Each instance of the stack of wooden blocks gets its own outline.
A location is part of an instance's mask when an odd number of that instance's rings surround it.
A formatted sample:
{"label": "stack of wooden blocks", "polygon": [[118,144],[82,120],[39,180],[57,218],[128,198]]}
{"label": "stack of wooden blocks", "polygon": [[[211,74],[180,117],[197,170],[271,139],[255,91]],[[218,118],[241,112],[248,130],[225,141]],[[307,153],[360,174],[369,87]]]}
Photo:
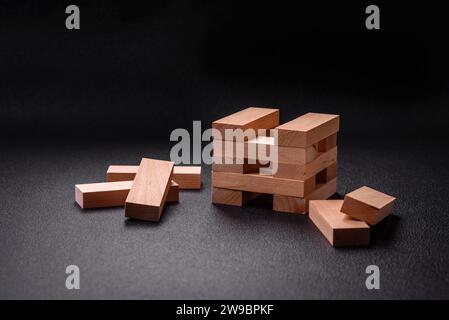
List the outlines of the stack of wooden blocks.
{"label": "stack of wooden blocks", "polygon": [[81,208],[86,209],[91,208],[112,207],[125,206],[125,216],[129,218],[159,222],[162,211],[166,202],[179,202],[179,189],[201,189],[201,167],[185,166],[175,166],[173,162],[153,159],[143,158],[139,166],[125,165],[110,165],[106,174],[107,182],[83,184],[79,184],[75,185],[75,200]]}
{"label": "stack of wooden blocks", "polygon": [[[279,125],[279,110],[275,109],[250,107],[234,114],[213,122],[212,127],[221,133],[214,136],[213,147],[212,186],[212,203],[241,206],[261,194],[273,194],[273,210],[291,213],[306,213],[308,209],[308,201],[314,199],[327,199],[336,192],[337,180],[337,134],[339,130],[339,115],[308,113],[284,124]],[[262,159],[253,159],[256,163],[251,163],[248,151],[251,144],[255,144],[257,148],[263,145],[269,151],[277,151],[277,157],[268,157],[276,161],[277,171],[270,175],[260,173]],[[226,141],[225,129],[247,129],[272,131],[273,135],[268,137],[258,136],[240,141]],[[236,149],[243,147],[243,159],[238,159],[234,152],[233,159],[227,159],[226,144],[234,143]]]}

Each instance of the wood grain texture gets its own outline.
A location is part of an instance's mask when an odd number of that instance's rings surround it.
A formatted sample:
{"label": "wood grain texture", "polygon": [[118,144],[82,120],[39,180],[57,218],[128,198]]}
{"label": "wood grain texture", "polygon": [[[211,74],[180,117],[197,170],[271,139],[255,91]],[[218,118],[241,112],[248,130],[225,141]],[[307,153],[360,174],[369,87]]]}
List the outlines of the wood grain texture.
{"label": "wood grain texture", "polygon": [[[201,189],[201,166],[174,166],[172,179],[179,185],[179,189]],[[122,181],[133,180],[138,170],[139,166],[133,165],[112,165],[108,167],[106,176],[108,182],[117,181]]]}
{"label": "wood grain texture", "polygon": [[273,175],[276,177],[290,179],[305,180],[315,175],[337,161],[337,148],[339,147],[335,147],[330,150],[325,152],[319,153],[314,160],[308,163],[303,165],[291,163],[278,163],[277,172]]}
{"label": "wood grain texture", "polygon": [[306,180],[296,180],[277,178],[272,176],[256,174],[245,174],[225,172],[220,172],[212,171],[212,186],[214,187],[235,190],[254,192],[258,193],[275,194],[290,196],[303,197],[311,192],[315,190],[315,176]]}
{"label": "wood grain texture", "polygon": [[126,200],[125,209],[125,217],[149,221],[159,221],[166,199],[173,172],[174,162],[143,158],[140,164],[132,185],[131,189]]}
{"label": "wood grain texture", "polygon": [[212,187],[212,203],[216,204],[220,204],[236,206],[242,206],[255,198],[260,195],[259,193],[240,191],[225,189]]}
{"label": "wood grain texture", "polygon": [[[108,182],[84,184],[79,184],[75,185],[75,200],[81,208],[86,209],[95,208],[124,206],[127,197],[132,185],[132,181],[117,181],[115,182]],[[179,202],[179,189],[177,184],[172,180],[170,186],[166,201],[169,202]]]}
{"label": "wood grain texture", "polygon": [[365,222],[354,219],[340,211],[343,204],[343,200],[311,200],[309,203],[309,216],[312,221],[326,238],[333,246],[354,246],[369,245],[370,235],[370,228]]}
{"label": "wood grain texture", "polygon": [[[247,129],[252,129],[257,131],[259,129],[269,129],[274,128],[279,125],[279,110],[271,108],[250,107],[215,121],[212,124],[212,128],[219,131],[221,135],[217,136],[213,131],[213,139],[230,140],[236,140],[226,138],[225,133],[225,129],[241,129],[244,131]],[[247,138],[243,139],[247,141]]]}
{"label": "wood grain texture", "polygon": [[283,146],[298,147],[303,148],[308,147],[338,132],[339,128],[339,116],[337,115],[314,113],[307,113],[307,114],[281,125],[276,128],[278,136],[278,145]]}
{"label": "wood grain texture", "polygon": [[278,194],[273,195],[273,209],[274,211],[290,213],[297,214],[306,214],[309,209],[309,200],[324,200],[329,198],[336,193],[337,185],[337,179],[335,178],[328,182],[321,184],[317,184],[316,189],[309,194],[305,197],[296,197],[277,195]]}
{"label": "wood grain texture", "polygon": [[335,133],[330,136],[320,141],[316,144],[316,150],[319,152],[325,152],[337,146],[337,133]]}
{"label": "wood grain texture", "polygon": [[393,208],[394,204],[396,198],[366,186],[360,188],[351,192],[345,196],[342,211],[352,217],[366,222],[371,225],[374,225],[378,223],[391,213]]}
{"label": "wood grain texture", "polygon": [[171,202],[169,203],[175,202],[179,202],[179,184],[177,183],[173,180],[171,180],[169,190],[166,198],[166,202]]}

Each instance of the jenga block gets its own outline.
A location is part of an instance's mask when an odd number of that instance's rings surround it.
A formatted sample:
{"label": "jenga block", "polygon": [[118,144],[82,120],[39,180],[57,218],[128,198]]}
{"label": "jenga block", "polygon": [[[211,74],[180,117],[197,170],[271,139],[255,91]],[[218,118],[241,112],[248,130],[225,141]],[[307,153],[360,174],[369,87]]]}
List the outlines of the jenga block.
{"label": "jenga block", "polygon": [[171,179],[169,190],[167,195],[166,202],[179,202],[179,184],[172,180]]}
{"label": "jenga block", "polygon": [[319,154],[313,161],[306,164],[302,165],[291,163],[278,163],[278,168],[274,175],[276,177],[290,179],[305,180],[315,175],[321,171],[337,161],[337,148],[339,147],[335,147],[330,150]]}
{"label": "jenga block", "polygon": [[278,163],[291,163],[297,165],[304,165],[311,162],[318,156],[317,148],[313,145],[305,148],[278,146]]}
{"label": "jenga block", "polygon": [[316,174],[316,183],[318,184],[322,183],[326,183],[331,180],[337,177],[338,170],[338,166],[337,162],[335,162],[329,166],[325,169]]}
{"label": "jenga block", "polygon": [[179,189],[201,189],[201,166],[175,166],[173,170],[173,180],[179,185]]}
{"label": "jenga block", "polygon": [[106,180],[109,182],[120,181],[129,181],[134,180],[134,178],[136,174],[139,167],[138,165],[110,165],[107,170],[106,176]]}
{"label": "jenga block", "polygon": [[391,213],[396,198],[383,193],[368,187],[364,186],[351,192],[345,196],[342,211],[343,212],[356,219],[364,221],[371,225],[375,225]]}
{"label": "jenga block", "polygon": [[273,197],[273,211],[292,213],[299,214],[304,214],[308,212],[309,208],[309,200],[323,200],[327,199],[336,193],[337,185],[337,179],[335,178],[328,182],[321,184],[317,184],[316,189],[305,197],[296,197],[277,195],[275,194]]}
{"label": "jenga block", "polygon": [[143,158],[135,177],[130,191],[126,200],[125,207],[125,217],[150,221],[159,221],[166,199],[173,172],[174,163],[169,161],[156,160]]}
{"label": "jenga block", "polygon": [[[179,189],[201,189],[201,166],[174,166],[173,173],[173,180],[179,185]],[[110,165],[107,171],[107,182],[133,180],[138,170],[139,166],[131,165]]]}
{"label": "jenga block", "polygon": [[275,194],[300,197],[303,197],[311,192],[315,190],[315,176],[306,180],[297,180],[278,178],[269,175],[232,173],[228,172],[220,172],[212,171],[212,187],[236,190],[270,194]]}
{"label": "jenga block", "polygon": [[212,203],[216,204],[220,204],[238,206],[242,206],[253,199],[254,199],[261,194],[251,192],[241,191],[232,190],[212,187]]}
{"label": "jenga block", "polygon": [[337,133],[335,133],[330,136],[320,141],[316,144],[316,148],[318,152],[325,152],[337,146]]}
{"label": "jenga block", "polygon": [[[217,130],[221,133],[218,136],[216,132],[213,132],[213,138],[221,140],[235,140],[235,138],[230,139],[225,136],[225,129],[240,129],[244,131],[248,129],[252,129],[256,131],[255,133],[257,136],[257,129],[270,129],[279,125],[279,110],[277,109],[253,107],[249,107],[236,113],[232,114],[221,119],[217,120],[212,123],[212,128]],[[248,140],[247,136],[244,140]]]}
{"label": "jenga block", "polygon": [[[75,200],[81,208],[85,209],[92,208],[111,207],[124,206],[127,197],[132,185],[132,181],[118,181],[114,182],[93,183],[87,184],[79,184],[75,185]],[[178,202],[179,198],[178,185],[172,180],[166,201],[169,202]]]}
{"label": "jenga block", "polygon": [[365,222],[354,219],[340,211],[344,200],[311,200],[309,203],[309,216],[312,221],[326,238],[333,246],[348,246],[369,245],[370,235],[370,228]]}
{"label": "jenga block", "polygon": [[259,136],[244,142],[238,141],[230,141],[214,139],[213,142],[213,156],[221,158],[247,159],[258,160],[259,158],[259,152],[262,156],[261,158],[264,162],[270,160],[271,150],[274,143],[274,138],[270,137],[263,136]]}
{"label": "jenga block", "polygon": [[269,166],[269,163],[265,164],[260,164],[259,162],[253,163],[248,163],[256,161],[245,159],[236,159],[232,158],[212,156],[212,171],[223,172],[246,173],[258,173],[260,168]]}
{"label": "jenga block", "polygon": [[338,132],[339,128],[339,116],[337,115],[314,113],[308,113],[291,121],[281,125],[276,128],[278,135],[278,146],[285,146],[305,148],[310,146]]}

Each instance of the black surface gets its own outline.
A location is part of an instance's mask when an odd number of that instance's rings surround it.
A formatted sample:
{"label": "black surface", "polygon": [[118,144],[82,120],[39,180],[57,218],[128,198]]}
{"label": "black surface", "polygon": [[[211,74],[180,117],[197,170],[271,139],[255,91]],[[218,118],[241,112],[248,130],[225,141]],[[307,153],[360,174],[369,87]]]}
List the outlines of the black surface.
{"label": "black surface", "polygon": [[[239,208],[211,205],[210,200],[210,168],[204,167],[202,191],[182,191],[180,203],[168,205],[159,224],[126,220],[122,208],[81,211],[73,201],[74,183],[103,181],[107,166],[111,163],[134,164],[143,156],[167,159],[169,150],[164,141],[159,144],[151,141],[136,144],[101,142],[79,144],[63,143],[39,146],[33,144],[10,146],[1,155],[1,187],[0,254],[2,260],[0,272],[0,298],[152,298],[195,299],[200,298],[225,299],[370,298],[449,298],[449,280],[447,272],[449,243],[448,227],[447,180],[449,176],[446,167],[449,157],[430,144],[373,143],[369,140],[359,143],[347,137],[339,141],[340,167],[338,193],[344,194],[362,185],[368,185],[398,197],[395,214],[374,229],[371,247],[333,249],[307,217],[277,213],[271,210],[270,198]],[[365,267],[370,264],[379,265],[381,272],[381,291],[368,291],[365,287]],[[65,288],[65,266],[77,264],[81,270],[81,291],[70,291]]]}
{"label": "black surface", "polygon": [[[449,298],[448,253],[448,183],[447,122],[449,118],[449,70],[445,11],[441,4],[429,3],[412,6],[408,2],[378,3],[381,9],[381,31],[369,31],[364,28],[365,8],[369,3],[320,1],[283,4],[256,2],[151,1],[143,3],[124,1],[80,1],[81,31],[65,30],[65,3],[58,1],[2,1],[0,13],[0,180],[0,298],[404,298]],[[282,123],[310,111],[341,114],[341,129],[339,141],[339,191],[340,196],[364,184],[398,197],[395,215],[374,229],[371,248],[332,249],[307,217],[272,212],[269,198],[241,209],[210,205],[210,173],[205,165],[202,191],[182,192],[180,204],[167,206],[160,225],[124,220],[122,208],[81,211],[74,203],[74,184],[103,181],[108,164],[137,164],[142,156],[169,159],[169,134],[174,128],[191,128],[193,120],[202,120],[203,130],[214,120],[251,105],[279,107]],[[381,291],[366,291],[364,269],[369,264],[378,264],[381,270]],[[81,267],[81,291],[65,290],[65,267],[71,263]]]}

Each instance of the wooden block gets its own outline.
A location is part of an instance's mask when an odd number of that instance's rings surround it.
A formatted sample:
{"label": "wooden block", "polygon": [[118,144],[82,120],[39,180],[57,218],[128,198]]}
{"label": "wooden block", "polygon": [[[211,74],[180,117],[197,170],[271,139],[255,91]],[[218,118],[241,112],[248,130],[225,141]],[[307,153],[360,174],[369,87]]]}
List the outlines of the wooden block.
{"label": "wooden block", "polygon": [[342,211],[343,212],[356,219],[364,221],[371,225],[375,225],[391,213],[396,198],[373,189],[366,186],[360,188],[351,192],[345,196]]}
{"label": "wooden block", "polygon": [[201,166],[175,166],[173,172],[173,180],[179,185],[179,189],[201,189]]}
{"label": "wooden block", "polygon": [[337,185],[337,179],[335,178],[326,183],[316,185],[316,190],[315,190],[305,197],[296,197],[277,195],[273,195],[273,211],[292,213],[299,214],[304,214],[308,212],[309,208],[309,200],[324,200],[329,198],[336,193]]}
{"label": "wooden block", "polygon": [[167,196],[168,191],[173,172],[174,162],[143,158],[135,177],[130,191],[126,200],[125,207],[125,217],[149,221],[159,221]]}
{"label": "wooden block", "polygon": [[179,202],[179,184],[177,183],[173,180],[171,180],[169,190],[167,195],[166,202]]}
{"label": "wooden block", "polygon": [[365,222],[354,219],[340,211],[343,204],[343,200],[311,200],[309,203],[309,216],[312,221],[326,238],[333,246],[348,246],[369,245],[370,235],[370,228]]}
{"label": "wooden block", "polygon": [[319,152],[325,152],[337,146],[337,133],[335,133],[330,136],[320,141],[316,144],[316,150]]}
{"label": "wooden block", "polygon": [[315,175],[321,171],[337,161],[337,148],[339,147],[335,147],[330,150],[322,153],[319,153],[313,161],[306,164],[302,165],[291,163],[278,163],[278,167],[276,173],[273,175],[276,177],[290,179],[305,180]]}
{"label": "wooden block", "polygon": [[[179,189],[201,189],[201,166],[174,166],[173,173],[173,180],[179,185]],[[139,167],[134,165],[110,165],[107,171],[107,182],[120,181],[133,180]]]}
{"label": "wooden block", "polygon": [[[221,133],[218,135],[213,131],[213,138],[221,140],[236,140],[232,139],[226,138],[225,129],[241,129],[244,131],[248,129],[256,130],[256,136],[258,129],[270,129],[279,125],[279,110],[277,109],[254,107],[250,107],[233,114],[232,114],[221,119],[217,120],[212,123],[212,128],[217,130]],[[248,140],[246,137],[244,140]]]}
{"label": "wooden block", "polygon": [[212,166],[212,171],[220,172],[224,172],[241,173],[241,174],[248,173],[258,173],[260,168],[260,164],[219,164],[213,163]]}
{"label": "wooden block", "polygon": [[218,188],[212,187],[212,203],[216,204],[220,204],[238,206],[243,206],[243,205],[259,196],[261,194],[250,192],[240,191]]}
{"label": "wooden block", "polygon": [[[114,182],[108,182],[84,184],[79,184],[75,185],[75,200],[81,208],[85,209],[92,208],[111,207],[124,206],[127,197],[132,185],[132,181],[118,181]],[[178,185],[172,180],[166,201],[169,202],[178,202],[179,198]]]}
{"label": "wooden block", "polygon": [[322,183],[326,183],[331,180],[337,177],[338,170],[338,166],[337,162],[332,163],[330,166],[316,174],[316,183],[318,184]]}
{"label": "wooden block", "polygon": [[259,136],[248,140],[244,142],[240,141],[230,141],[214,139],[213,142],[213,157],[223,158],[246,159],[258,160],[259,156],[259,150],[262,156],[262,160],[266,161],[270,160],[271,149],[274,144],[274,138],[265,136]]}
{"label": "wooden block", "polygon": [[278,146],[285,146],[305,148],[310,146],[334,134],[339,131],[339,116],[337,115],[314,113],[308,113],[291,121],[281,125],[276,128],[278,136]]}
{"label": "wooden block", "polygon": [[304,165],[311,162],[316,159],[319,154],[315,145],[304,148],[278,146],[278,163],[290,163],[298,165]]}
{"label": "wooden block", "polygon": [[134,180],[134,178],[136,174],[139,167],[138,165],[110,165],[108,168],[106,175],[106,181],[110,182],[117,181],[129,181]]}
{"label": "wooden block", "polygon": [[225,172],[220,172],[212,171],[212,186],[214,187],[234,190],[254,192],[258,193],[275,194],[290,196],[303,197],[311,192],[315,190],[315,176],[306,180],[296,180],[279,178],[268,175],[252,174],[245,174]]}

